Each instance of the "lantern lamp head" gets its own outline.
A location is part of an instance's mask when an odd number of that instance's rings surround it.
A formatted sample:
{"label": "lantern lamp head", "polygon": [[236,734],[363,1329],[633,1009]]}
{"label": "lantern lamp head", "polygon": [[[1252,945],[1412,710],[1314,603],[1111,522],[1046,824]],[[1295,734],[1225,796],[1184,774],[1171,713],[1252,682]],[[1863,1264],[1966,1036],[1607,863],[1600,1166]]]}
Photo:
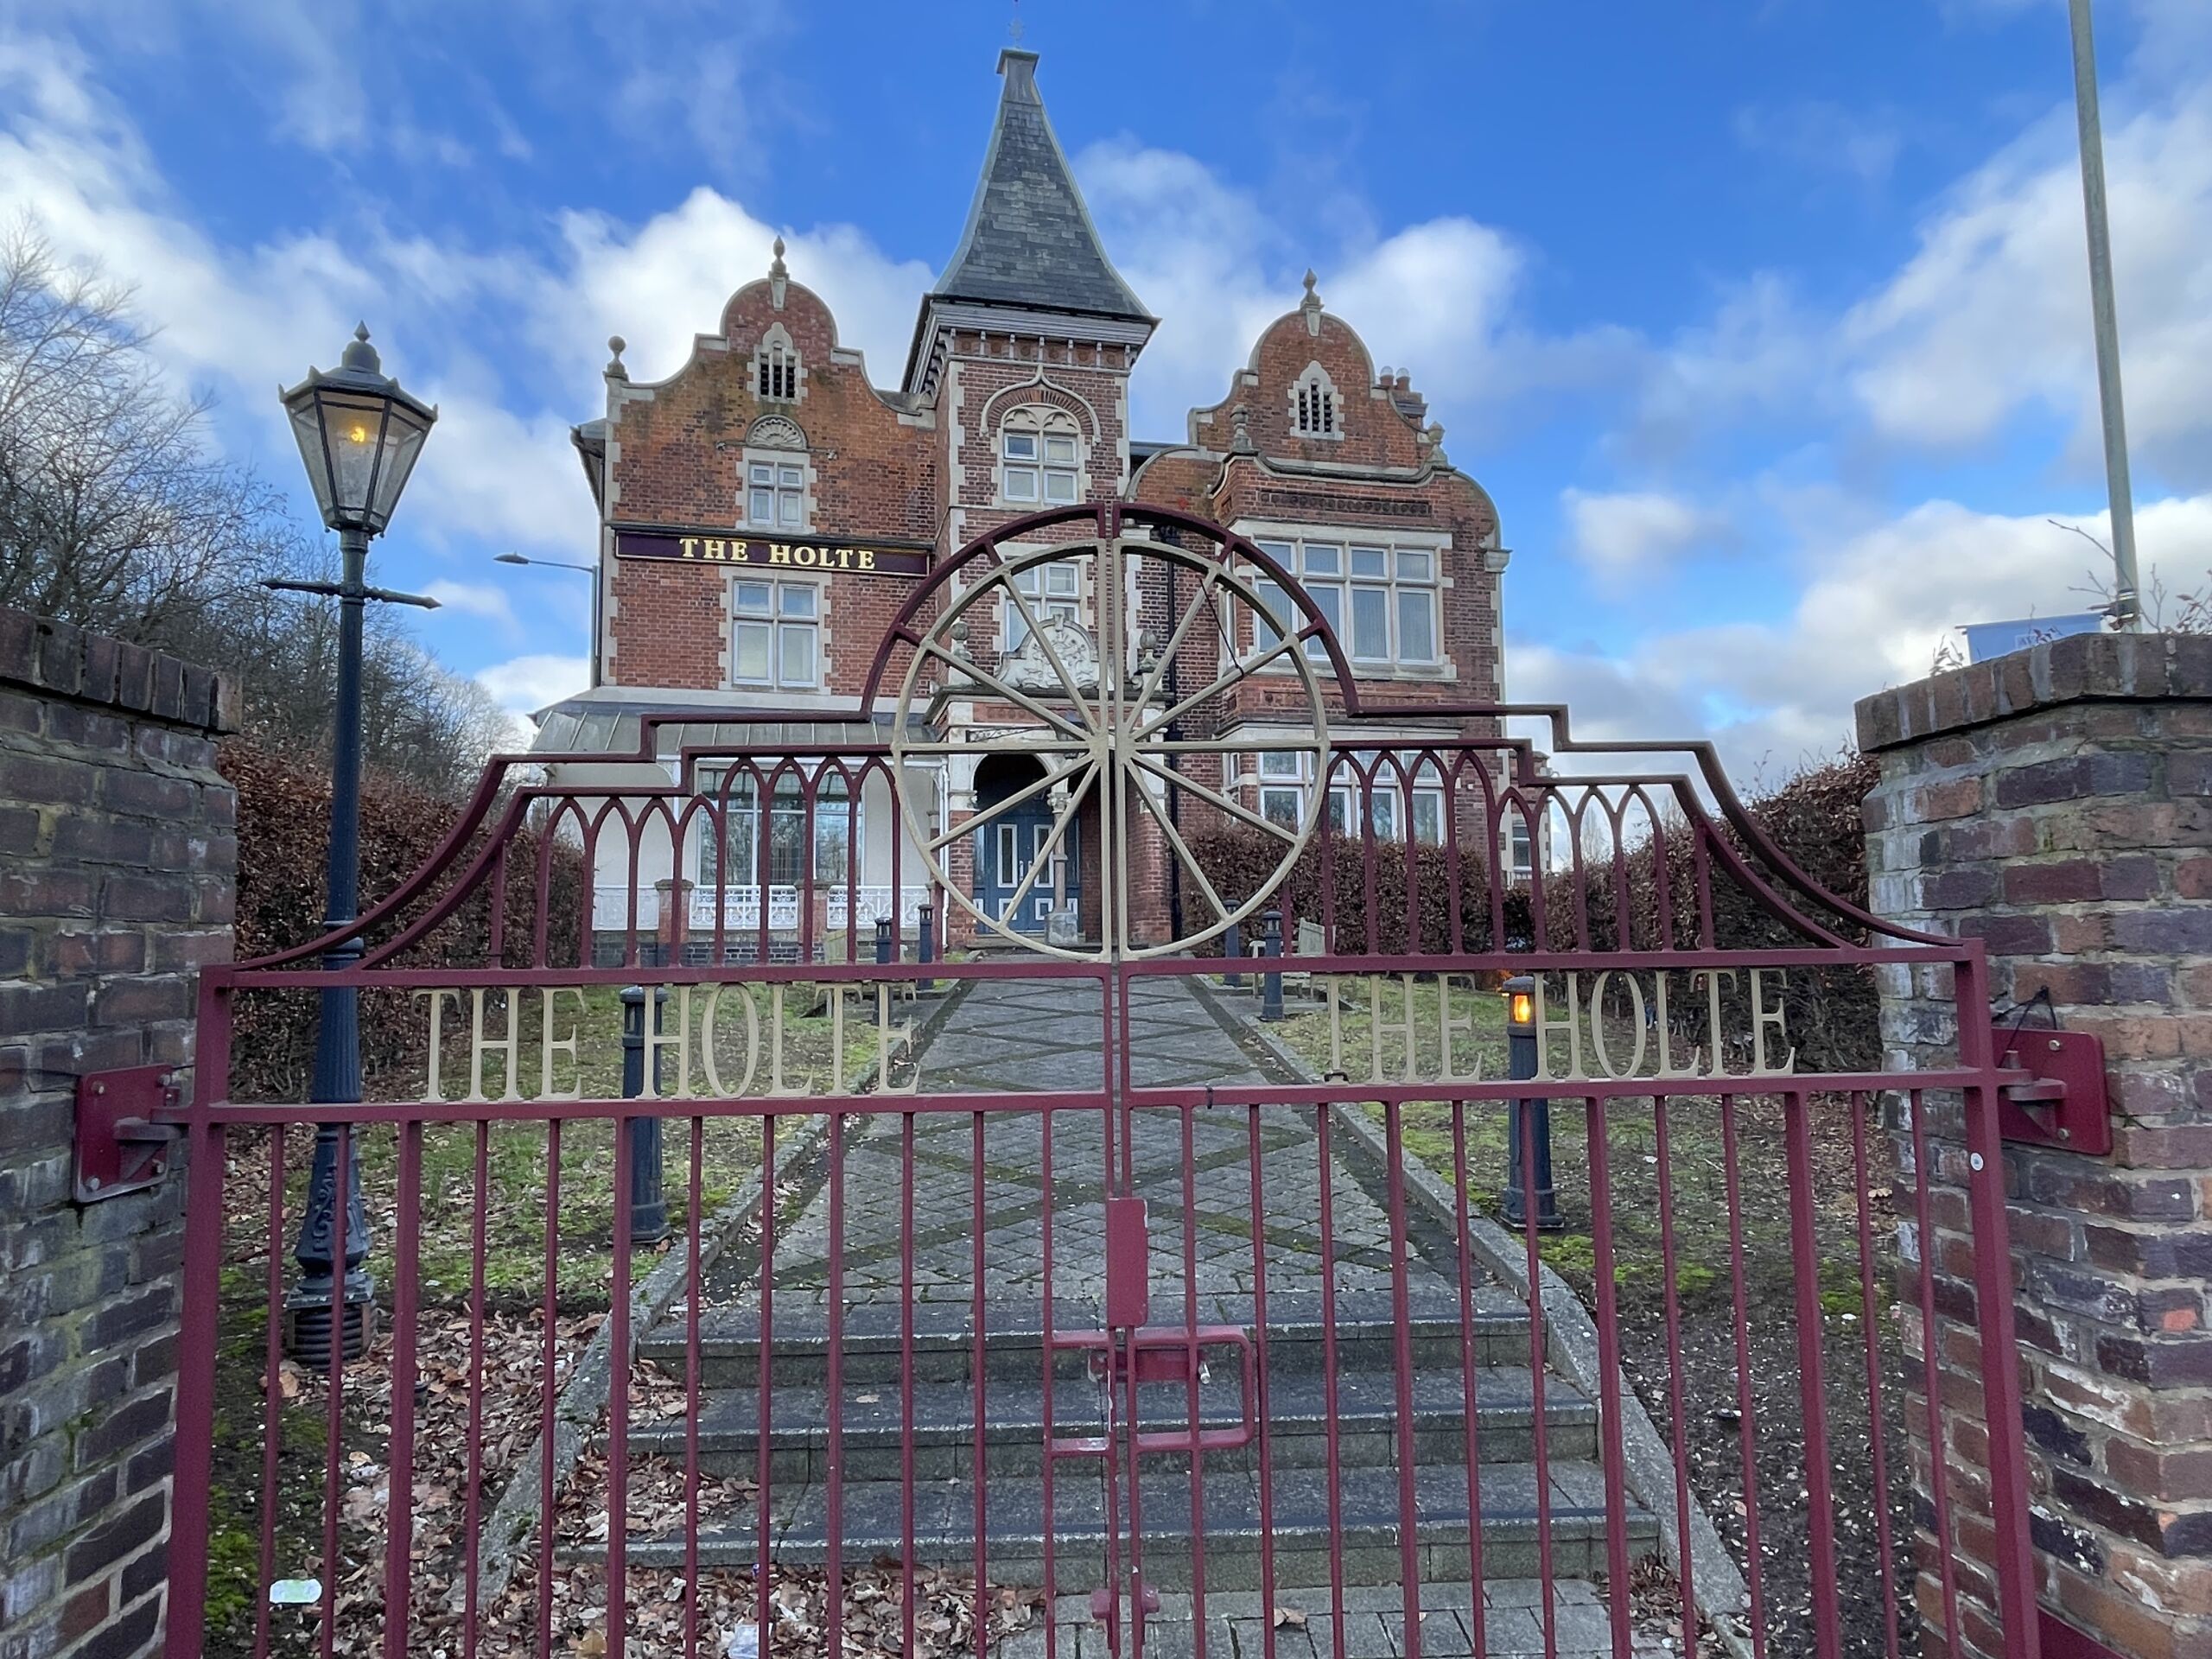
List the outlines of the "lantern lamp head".
{"label": "lantern lamp head", "polygon": [[281,394],[323,520],[330,529],[378,535],[386,528],[437,413],[385,375],[364,322],[342,354],[340,369],[327,372],[313,369],[299,385]]}

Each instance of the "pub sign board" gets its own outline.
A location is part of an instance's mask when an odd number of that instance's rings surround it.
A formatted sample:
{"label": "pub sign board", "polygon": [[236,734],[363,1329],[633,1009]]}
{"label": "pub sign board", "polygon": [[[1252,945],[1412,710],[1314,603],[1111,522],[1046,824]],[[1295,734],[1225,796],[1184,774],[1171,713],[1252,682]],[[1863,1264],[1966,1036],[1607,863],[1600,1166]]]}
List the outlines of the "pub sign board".
{"label": "pub sign board", "polygon": [[928,572],[931,549],[920,543],[821,537],[776,537],[719,530],[649,526],[614,527],[614,555],[619,558],[726,567],[729,566],[918,577]]}

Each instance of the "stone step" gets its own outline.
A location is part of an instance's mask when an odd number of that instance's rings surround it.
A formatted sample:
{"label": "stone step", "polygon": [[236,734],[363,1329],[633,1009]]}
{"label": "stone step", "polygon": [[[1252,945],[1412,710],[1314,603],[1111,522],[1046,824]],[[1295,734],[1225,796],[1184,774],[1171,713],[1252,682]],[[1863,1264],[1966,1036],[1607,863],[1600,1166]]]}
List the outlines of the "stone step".
{"label": "stone step", "polygon": [[[1260,1478],[1248,1471],[1207,1472],[1197,1484],[1205,1587],[1223,1591],[1262,1588],[1268,1543],[1277,1591],[1329,1585],[1336,1561],[1347,1585],[1402,1584],[1400,1471],[1386,1468],[1344,1469],[1336,1487],[1338,1529],[1332,1531],[1330,1483],[1325,1469],[1275,1469],[1268,1484],[1272,1503],[1263,1513]],[[1602,1473],[1586,1461],[1555,1461],[1548,1468],[1548,1528],[1540,1525],[1537,1468],[1523,1462],[1480,1466],[1480,1536],[1484,1578],[1535,1577],[1541,1569],[1540,1531],[1548,1530],[1552,1571],[1559,1578],[1586,1577],[1605,1567],[1608,1519]],[[917,1481],[912,1492],[912,1559],[918,1567],[976,1572],[992,1582],[1046,1584],[1046,1491],[1040,1477],[1008,1476],[987,1481],[983,1549],[976,1544],[976,1488],[967,1478]],[[1065,1593],[1103,1581],[1108,1526],[1105,1487],[1096,1463],[1058,1460],[1053,1472],[1051,1587]],[[1467,1581],[1471,1574],[1466,1468],[1437,1465],[1414,1469],[1413,1567],[1423,1581]],[[1137,1496],[1143,1577],[1160,1590],[1188,1590],[1196,1576],[1192,1478],[1188,1472],[1147,1467]],[[847,1480],[838,1523],[848,1563],[907,1555],[901,1482]],[[830,1522],[827,1485],[782,1490],[770,1485],[770,1558],[788,1566],[819,1566],[826,1560]],[[697,1547],[701,1564],[742,1568],[758,1560],[757,1512],[749,1498],[731,1512],[702,1519]],[[632,1566],[680,1567],[686,1560],[686,1540],[678,1534],[630,1536],[626,1557]],[[1620,1516],[1632,1560],[1656,1548],[1656,1519],[1623,1494]],[[1122,1534],[1129,1534],[1128,1491],[1116,1493]],[[599,1547],[575,1551],[575,1559],[603,1559]]]}
{"label": "stone step", "polygon": [[[1308,1293],[1268,1299],[1267,1348],[1270,1371],[1322,1370],[1329,1359],[1327,1336],[1334,1331],[1334,1366],[1338,1371],[1388,1369],[1395,1363],[1396,1338],[1389,1293],[1363,1292],[1337,1297],[1332,1320],[1325,1322],[1322,1298]],[[770,1347],[772,1380],[778,1384],[826,1382],[830,1343],[826,1306],[817,1290],[779,1288],[773,1300]],[[972,1377],[976,1351],[972,1302],[963,1300],[914,1303],[911,1338],[913,1373],[918,1381],[957,1381]],[[888,1300],[853,1301],[846,1307],[839,1346],[847,1382],[893,1382],[902,1374],[906,1341],[899,1305]],[[700,1319],[701,1382],[713,1389],[753,1386],[759,1381],[762,1331],[758,1305],[705,1308]],[[986,1301],[982,1366],[987,1376],[1040,1376],[1046,1325],[1039,1302]],[[1406,1335],[1414,1369],[1457,1371],[1463,1354],[1459,1299],[1432,1291],[1409,1298]],[[1520,1300],[1486,1284],[1476,1291],[1471,1336],[1477,1366],[1527,1364],[1529,1322]],[[1067,1339],[1101,1330],[1104,1311],[1093,1302],[1056,1300],[1051,1323],[1057,1347],[1056,1374],[1079,1381],[1085,1374],[1086,1352]],[[688,1335],[683,1311],[678,1308],[639,1344],[642,1356],[679,1376],[686,1365]],[[1198,1323],[1251,1331],[1254,1311],[1250,1296],[1208,1295],[1198,1301]],[[1154,1296],[1154,1327],[1182,1328],[1183,1299]]]}
{"label": "stone step", "polygon": [[[909,1437],[897,1383],[855,1382],[843,1389],[842,1453],[847,1480],[898,1479],[903,1444],[912,1445],[918,1478],[939,1480],[973,1471],[978,1404],[970,1382],[918,1382]],[[1465,1465],[1467,1422],[1463,1379],[1457,1365],[1414,1373],[1410,1421],[1402,1434],[1392,1372],[1340,1371],[1334,1389],[1340,1467],[1395,1466],[1400,1461]],[[1270,1465],[1280,1469],[1326,1465],[1328,1379],[1319,1370],[1290,1370],[1273,1375],[1254,1410],[1266,1418]],[[1040,1377],[987,1379],[981,1415],[985,1468],[991,1474],[1034,1474],[1043,1461],[1045,1403]],[[798,1384],[772,1388],[769,1443],[771,1484],[825,1481],[828,1475],[827,1395],[821,1388]],[[1526,1368],[1478,1369],[1476,1447],[1483,1462],[1527,1462],[1535,1457],[1535,1392]],[[696,1433],[700,1467],[716,1476],[753,1476],[760,1439],[758,1390],[738,1387],[702,1395]],[[1546,1450],[1552,1459],[1592,1459],[1597,1452],[1595,1406],[1566,1383],[1545,1378]],[[1097,1433],[1101,1404],[1096,1385],[1086,1380],[1055,1383],[1052,1409],[1058,1437]],[[1244,1391],[1239,1376],[1225,1367],[1215,1370],[1198,1391],[1201,1431],[1232,1427],[1241,1421]],[[1140,1428],[1146,1433],[1187,1431],[1190,1412],[1186,1389],[1171,1382],[1140,1389]],[[680,1415],[632,1425],[632,1452],[683,1460],[690,1429]],[[1205,1457],[1209,1471],[1257,1470],[1257,1441],[1248,1446],[1211,1449]],[[1160,1461],[1187,1468],[1187,1459],[1162,1452]]]}

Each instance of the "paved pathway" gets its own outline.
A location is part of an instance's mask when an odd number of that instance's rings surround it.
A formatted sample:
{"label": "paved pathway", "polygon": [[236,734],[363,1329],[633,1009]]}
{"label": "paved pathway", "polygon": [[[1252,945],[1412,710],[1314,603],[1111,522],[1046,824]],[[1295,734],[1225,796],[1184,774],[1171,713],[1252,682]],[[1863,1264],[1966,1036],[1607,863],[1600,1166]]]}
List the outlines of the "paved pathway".
{"label": "paved pathway", "polygon": [[[1061,1331],[1103,1324],[1103,1114],[1084,1110],[994,1113],[984,1122],[979,1158],[975,1117],[959,1113],[917,1114],[912,1128],[912,1287],[923,1326],[964,1330],[976,1284],[977,1189],[988,1325],[1033,1326],[1048,1289]],[[1226,1107],[1165,1110],[1138,1112],[1133,1148],[1136,1192],[1149,1202],[1153,1319],[1179,1323],[1185,1302],[1186,1242],[1200,1321],[1249,1325],[1255,1287],[1251,1114]],[[1325,1266],[1332,1255],[1338,1325],[1389,1319],[1392,1274],[1385,1206],[1343,1159],[1321,1157],[1312,1109],[1263,1107],[1257,1116],[1268,1323],[1318,1323]],[[1090,1090],[1102,1087],[1101,992],[1094,982],[975,981],[948,1014],[918,1059],[922,1087],[930,1092]],[[846,1147],[843,1270],[849,1332],[894,1319],[905,1293],[906,1120],[889,1111],[853,1126]],[[1132,982],[1131,1076],[1141,1087],[1253,1083],[1264,1076],[1185,981],[1158,976]],[[1443,1581],[1421,1585],[1423,1651],[1438,1658],[1470,1654],[1477,1595],[1491,1656],[1541,1654],[1541,1585],[1503,1579],[1478,1588]],[[1306,1617],[1268,1633],[1268,1611],[1251,1592],[1208,1596],[1205,1649],[1211,1659],[1338,1659],[1327,1590],[1282,1591],[1277,1599]],[[775,1275],[778,1330],[807,1322],[806,1303],[826,1299],[829,1238],[826,1183],[779,1237]],[[1342,1659],[1391,1659],[1405,1651],[1402,1592],[1385,1586],[1346,1590]],[[1412,1311],[1456,1325],[1459,1308],[1454,1249],[1414,1216],[1406,1269]],[[1609,1652],[1602,1607],[1588,1583],[1562,1579],[1553,1592],[1556,1659],[1594,1659]],[[1191,1597],[1170,1595],[1147,1628],[1147,1659],[1185,1659],[1199,1644]],[[1080,1595],[1055,1608],[1057,1659],[1107,1659],[1105,1633]],[[1001,1644],[998,1659],[1046,1659],[1041,1627]],[[1048,1116],[1053,1270],[1048,1287],[1043,1263]],[[1320,1225],[1325,1162],[1334,1249],[1325,1256]],[[1492,1306],[1501,1294],[1484,1287],[1478,1298]],[[1209,1525],[1219,1496],[1209,1480]]]}
{"label": "paved pathway", "polygon": [[[1043,1236],[1049,1115],[1055,1300],[1078,1308],[1103,1300],[1104,1126],[1101,1111],[993,1113],[982,1130],[982,1264],[988,1298],[1037,1306],[1045,1294]],[[1076,1091],[1102,1087],[1100,988],[1092,981],[974,981],[920,1057],[921,1087],[929,1091]],[[1201,1319],[1249,1321],[1255,1282],[1250,1114],[1226,1106],[1190,1113],[1190,1244]],[[913,1133],[914,1291],[918,1301],[969,1303],[976,1285],[976,1119],[941,1113],[918,1116]],[[1262,1108],[1258,1118],[1267,1287],[1271,1303],[1286,1313],[1319,1296],[1322,1164],[1310,1109]],[[903,1120],[888,1113],[851,1135],[846,1152],[844,1279],[849,1303],[897,1303],[901,1295]],[[1129,1014],[1132,1079],[1141,1087],[1253,1083],[1263,1077],[1183,980],[1157,976],[1134,982]],[[1135,1191],[1149,1203],[1155,1318],[1179,1318],[1185,1281],[1184,1115],[1154,1109],[1135,1116]],[[1338,1158],[1329,1168],[1337,1292],[1357,1307],[1390,1289],[1389,1230],[1382,1207]],[[778,1241],[776,1279],[780,1315],[786,1291],[826,1286],[829,1237],[825,1188]],[[1429,1300],[1457,1290],[1416,1255],[1409,1264],[1415,1294]]]}

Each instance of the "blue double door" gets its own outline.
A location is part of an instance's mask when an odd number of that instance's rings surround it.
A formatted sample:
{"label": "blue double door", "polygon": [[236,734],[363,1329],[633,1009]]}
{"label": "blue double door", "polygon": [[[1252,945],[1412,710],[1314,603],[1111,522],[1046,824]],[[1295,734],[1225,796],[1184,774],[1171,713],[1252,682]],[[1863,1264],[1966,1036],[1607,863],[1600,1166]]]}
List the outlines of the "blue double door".
{"label": "blue double door", "polygon": [[[1071,822],[1058,846],[1046,852],[1053,816],[1047,801],[1039,798],[995,818],[980,830],[976,851],[978,903],[987,915],[1001,920],[1018,932],[1043,936],[1048,916],[1057,904],[1077,906],[1080,898],[1079,824]],[[1017,909],[1009,909],[1024,882],[1030,882]],[[1028,881],[1033,868],[1037,872],[1034,882]]]}

